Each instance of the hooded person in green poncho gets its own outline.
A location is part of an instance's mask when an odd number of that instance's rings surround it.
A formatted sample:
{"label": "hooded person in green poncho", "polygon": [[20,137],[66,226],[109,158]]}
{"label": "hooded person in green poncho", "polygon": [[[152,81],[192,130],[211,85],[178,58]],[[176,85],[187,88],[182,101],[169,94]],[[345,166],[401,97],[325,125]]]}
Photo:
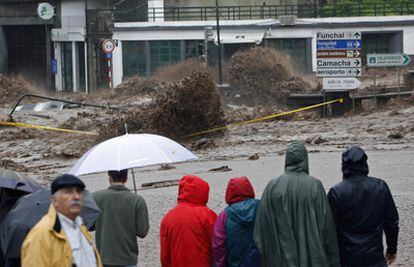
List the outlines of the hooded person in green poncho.
{"label": "hooded person in green poncho", "polygon": [[285,173],[279,177],[270,181],[265,190],[256,217],[254,233],[254,238],[261,255],[261,266],[276,267],[294,266],[301,267],[311,267],[340,266],[339,253],[336,232],[329,204],[322,183],[317,179],[309,175],[308,157],[306,148],[302,143],[295,141],[288,146],[285,165]]}

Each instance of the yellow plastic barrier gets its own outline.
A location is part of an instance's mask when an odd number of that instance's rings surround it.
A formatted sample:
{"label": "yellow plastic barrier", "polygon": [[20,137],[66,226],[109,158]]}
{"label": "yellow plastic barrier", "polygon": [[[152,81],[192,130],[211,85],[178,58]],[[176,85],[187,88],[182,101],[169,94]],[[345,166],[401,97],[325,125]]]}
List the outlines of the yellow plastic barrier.
{"label": "yellow plastic barrier", "polygon": [[261,121],[270,119],[283,116],[288,115],[299,112],[313,109],[327,105],[335,103],[343,103],[343,98],[338,98],[340,99],[337,99],[321,103],[313,105],[300,108],[293,110],[267,116],[240,122],[232,123],[225,126],[214,128],[208,130],[202,131],[188,135],[184,136],[187,137],[192,137],[209,133],[226,129],[227,128],[235,126],[244,124],[260,122]]}
{"label": "yellow plastic barrier", "polygon": [[0,126],[4,126],[21,127],[26,128],[39,129],[53,131],[57,131],[69,133],[83,134],[90,135],[98,135],[94,132],[91,132],[75,130],[59,128],[45,126],[28,124],[24,123],[14,122],[0,121]]}

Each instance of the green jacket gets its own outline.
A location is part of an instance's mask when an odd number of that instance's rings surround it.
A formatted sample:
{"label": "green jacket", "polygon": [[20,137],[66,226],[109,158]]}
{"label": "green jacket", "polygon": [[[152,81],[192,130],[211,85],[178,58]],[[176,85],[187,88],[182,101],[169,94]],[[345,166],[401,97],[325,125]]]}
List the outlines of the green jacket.
{"label": "green jacket", "polygon": [[137,237],[144,238],[147,234],[149,230],[149,223],[147,206],[145,200],[140,196],[133,193],[123,185],[113,185],[107,189],[94,193],[93,197],[101,211],[101,212],[95,224],[96,236],[96,242],[97,248],[101,255],[102,261],[104,265],[137,265],[138,249]]}
{"label": "green jacket", "polygon": [[262,262],[261,266],[278,267],[311,267],[340,266],[339,253],[336,232],[330,208],[323,185],[319,180],[309,176],[308,156],[305,146],[296,141],[288,146],[285,165],[285,173],[276,179],[271,180],[264,191],[255,222],[254,238],[261,253]]}

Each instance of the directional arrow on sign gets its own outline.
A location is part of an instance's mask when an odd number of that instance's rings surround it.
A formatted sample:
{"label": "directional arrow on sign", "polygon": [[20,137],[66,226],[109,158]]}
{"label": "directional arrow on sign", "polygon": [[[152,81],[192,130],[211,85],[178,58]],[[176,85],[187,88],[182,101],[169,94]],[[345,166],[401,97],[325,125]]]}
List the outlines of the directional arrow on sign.
{"label": "directional arrow on sign", "polygon": [[403,59],[404,57],[403,64],[404,66],[408,65],[411,61],[411,57],[405,54],[403,54]]}
{"label": "directional arrow on sign", "polygon": [[360,72],[360,69],[356,69],[358,68],[354,69],[350,69],[347,71],[350,76],[359,76]]}
{"label": "directional arrow on sign", "polygon": [[361,38],[361,34],[358,32],[357,31],[354,35],[354,36],[356,39],[360,39]]}
{"label": "directional arrow on sign", "polygon": [[359,41],[355,41],[354,44],[354,48],[360,48],[360,42]]}
{"label": "directional arrow on sign", "polygon": [[361,62],[357,59],[356,59],[354,63],[354,65],[358,67],[359,66]]}
{"label": "directional arrow on sign", "polygon": [[353,53],[354,57],[359,57],[361,53],[360,54],[360,50],[354,50]]}

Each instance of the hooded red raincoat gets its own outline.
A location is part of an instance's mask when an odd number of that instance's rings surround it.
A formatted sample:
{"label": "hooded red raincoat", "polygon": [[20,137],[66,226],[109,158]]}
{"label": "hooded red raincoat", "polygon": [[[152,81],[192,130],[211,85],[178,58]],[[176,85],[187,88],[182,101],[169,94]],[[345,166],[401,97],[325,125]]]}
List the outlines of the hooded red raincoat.
{"label": "hooded red raincoat", "polygon": [[197,176],[191,175],[186,175],[180,180],[177,206],[168,212],[161,222],[160,236],[161,242],[161,262],[163,267],[211,267],[211,241],[213,226],[217,216],[214,212],[206,206],[209,195],[209,184]]}

